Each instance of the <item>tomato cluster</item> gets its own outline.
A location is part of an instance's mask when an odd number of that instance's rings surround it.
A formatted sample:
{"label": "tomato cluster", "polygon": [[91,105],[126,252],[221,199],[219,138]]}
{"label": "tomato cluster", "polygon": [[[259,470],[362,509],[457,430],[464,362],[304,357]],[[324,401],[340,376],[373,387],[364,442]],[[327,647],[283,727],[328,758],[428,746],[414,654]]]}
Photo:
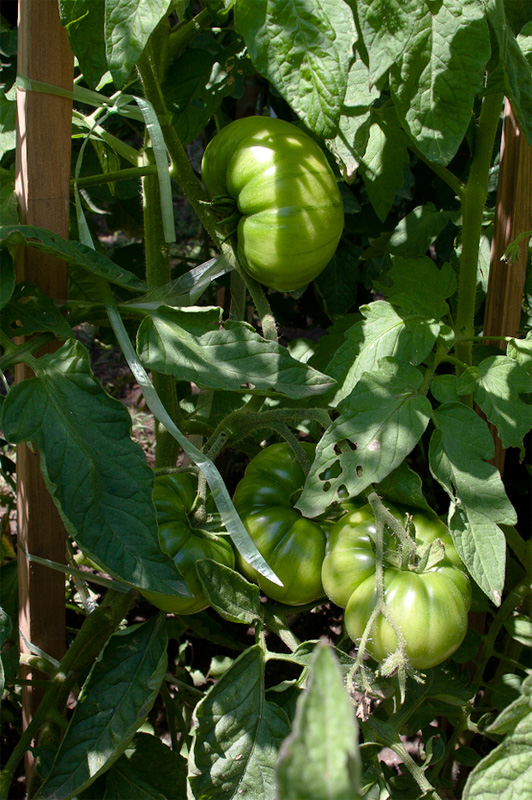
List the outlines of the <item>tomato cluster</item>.
{"label": "tomato cluster", "polygon": [[268,287],[281,291],[288,291],[303,287],[317,277],[331,259],[337,247],[343,228],[344,217],[342,200],[335,177],[322,150],[316,142],[296,126],[280,119],[257,116],[235,120],[221,130],[206,147],[202,163],[202,177],[206,190],[214,201],[231,200],[240,216],[237,232],[237,250],[240,263],[249,274]]}
{"label": "tomato cluster", "polygon": [[[402,541],[389,526],[384,526],[381,597],[378,589],[375,516],[369,504],[344,513],[332,527],[306,518],[294,507],[306,476],[291,447],[284,442],[264,448],[252,459],[234,493],[234,505],[257,548],[282,582],[282,587],[266,579],[233,550],[228,539],[193,527],[190,516],[196,494],[196,478],[188,473],[162,476],[155,480],[154,498],[158,516],[161,548],[171,556],[193,595],[186,598],[142,592],[158,608],[179,614],[190,614],[207,607],[208,602],[195,571],[195,561],[208,558],[238,569],[245,576],[259,585],[266,596],[280,603],[296,606],[319,603],[325,597],[344,609],[345,629],[355,643],[359,643],[378,602],[383,602],[388,613],[380,613],[374,621],[365,651],[379,662],[397,651],[402,641],[411,667],[426,669],[441,663],[457,649],[465,636],[471,593],[469,581],[446,526],[437,517],[391,509],[392,514],[406,529]],[[303,444],[307,457],[313,458],[314,446]]]}
{"label": "tomato cluster", "polygon": [[[387,528],[384,538],[383,583],[385,605],[403,635],[410,664],[415,668],[424,669],[437,665],[450,656],[462,642],[467,629],[467,616],[471,600],[470,584],[446,526],[437,518],[415,513],[410,515],[409,528],[415,539],[417,553],[405,560],[398,540]],[[359,642],[378,600],[376,574],[375,519],[371,506],[367,505],[344,516],[331,529],[322,570],[323,585],[330,599],[345,610],[345,628],[353,641]],[[379,662],[397,650],[399,644],[396,632],[384,615],[380,614],[374,623],[366,650]],[[438,561],[424,566],[419,555],[438,540],[443,550]],[[404,522],[407,516],[393,510],[394,517]]]}

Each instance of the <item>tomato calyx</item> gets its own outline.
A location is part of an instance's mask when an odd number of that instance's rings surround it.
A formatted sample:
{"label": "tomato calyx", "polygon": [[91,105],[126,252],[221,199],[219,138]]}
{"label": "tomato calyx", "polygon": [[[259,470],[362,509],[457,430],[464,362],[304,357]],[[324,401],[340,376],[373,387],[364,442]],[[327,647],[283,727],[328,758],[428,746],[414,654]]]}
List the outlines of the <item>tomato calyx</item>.
{"label": "tomato calyx", "polygon": [[391,566],[404,571],[409,570],[418,574],[421,574],[432,569],[444,560],[446,554],[445,545],[439,537],[427,545],[418,544],[405,529],[405,537],[408,541],[401,542],[398,549],[389,548],[385,553],[385,561]]}
{"label": "tomato calyx", "polygon": [[418,548],[417,555],[419,558],[419,562],[414,569],[415,572],[420,573],[427,571],[431,569],[444,560],[446,552],[444,543],[439,537],[424,548]]}
{"label": "tomato calyx", "polygon": [[211,208],[223,219],[229,214],[234,213],[237,209],[237,203],[235,199],[228,195],[218,195],[210,199]]}

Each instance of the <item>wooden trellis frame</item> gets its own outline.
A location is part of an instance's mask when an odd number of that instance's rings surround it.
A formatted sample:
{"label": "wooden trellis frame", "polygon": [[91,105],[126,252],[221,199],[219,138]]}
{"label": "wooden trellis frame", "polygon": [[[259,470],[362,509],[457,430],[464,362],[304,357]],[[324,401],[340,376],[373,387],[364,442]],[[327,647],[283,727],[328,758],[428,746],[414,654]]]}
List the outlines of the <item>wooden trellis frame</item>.
{"label": "wooden trellis frame", "polygon": [[[30,652],[29,643],[59,660],[65,652],[65,602],[64,575],[28,561],[26,552],[63,563],[65,558],[65,534],[62,522],[41,476],[38,454],[24,444],[17,449],[17,477],[19,605],[20,644],[22,653]],[[72,102],[62,97],[18,89],[17,96],[16,194],[18,199],[20,223],[45,227],[68,238],[69,220],[70,169]],[[73,58],[64,28],[60,24],[57,0],[18,0],[18,73],[23,77],[73,90]],[[49,296],[61,303],[67,297],[67,269],[65,264],[28,247],[20,251],[17,262],[17,277],[40,287]],[[23,724],[27,727],[40,697],[25,686],[23,690]],[[18,382],[32,375],[21,364],[14,374]],[[26,678],[32,677],[32,670],[27,670]]]}
{"label": "wooden trellis frame", "polygon": [[[485,310],[484,335],[492,337],[516,336],[519,330],[528,256],[528,236],[523,236],[519,244],[519,258],[501,261],[509,245],[532,228],[532,148],[525,139],[520,130],[509,101],[506,100],[501,147],[501,156],[490,270]],[[503,472],[505,457],[505,452],[495,431],[493,431],[496,445],[495,463]],[[501,348],[505,349],[504,341],[499,341]]]}

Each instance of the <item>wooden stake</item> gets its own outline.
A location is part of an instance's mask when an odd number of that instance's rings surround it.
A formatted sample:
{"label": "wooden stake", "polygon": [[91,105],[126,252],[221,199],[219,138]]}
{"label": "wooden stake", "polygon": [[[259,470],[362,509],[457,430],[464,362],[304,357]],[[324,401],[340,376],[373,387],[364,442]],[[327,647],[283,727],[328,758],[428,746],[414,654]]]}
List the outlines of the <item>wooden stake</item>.
{"label": "wooden stake", "polygon": [[[27,561],[26,552],[63,563],[65,558],[65,532],[58,513],[41,476],[38,454],[22,444],[17,450],[18,552],[21,652],[30,652],[28,642],[59,660],[65,652],[65,584],[63,574]],[[67,99],[49,94],[18,89],[17,97],[17,130],[16,185],[20,222],[45,227],[64,237],[68,237],[72,103]],[[19,0],[18,39],[18,71],[20,76],[73,90],[73,59],[64,28],[60,25],[57,0]],[[20,250],[17,266],[18,279],[37,285],[50,297],[59,302],[67,297],[67,265],[29,248]],[[23,692],[23,724],[27,727],[40,696],[26,686]],[[30,377],[31,373],[21,365],[14,373],[17,381]],[[24,676],[31,677],[31,670]]]}
{"label": "wooden stake", "polygon": [[[496,212],[491,253],[491,261],[485,311],[484,336],[515,336],[519,332],[528,253],[528,235],[522,238],[519,245],[519,256],[516,260],[500,261],[508,246],[521,234],[531,230],[532,226],[532,149],[521,133],[508,99],[505,108]],[[495,434],[496,455],[494,463],[503,471],[505,455],[499,437]],[[499,346],[505,350],[505,341],[499,341]]]}

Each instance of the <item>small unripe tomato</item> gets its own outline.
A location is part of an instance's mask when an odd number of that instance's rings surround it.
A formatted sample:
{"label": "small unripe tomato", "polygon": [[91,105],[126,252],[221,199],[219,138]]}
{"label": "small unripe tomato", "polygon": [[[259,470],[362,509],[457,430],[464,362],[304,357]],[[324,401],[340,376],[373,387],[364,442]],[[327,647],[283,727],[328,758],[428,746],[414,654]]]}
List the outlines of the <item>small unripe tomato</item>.
{"label": "small unripe tomato", "polygon": [[174,595],[165,595],[148,591],[141,592],[146,599],[158,608],[167,612],[184,615],[192,614],[204,609],[210,605],[195,571],[195,562],[205,559],[211,559],[230,567],[234,567],[234,552],[227,537],[214,534],[192,526],[189,517],[196,496],[197,484],[196,477],[189,473],[184,472],[160,476],[155,479],[153,496],[159,528],[159,538],[162,550],[172,558],[178,570],[192,593],[192,597],[181,597]]}
{"label": "small unripe tomato", "polygon": [[[284,585],[279,586],[265,578],[237,554],[237,565],[244,575],[258,584],[266,595],[272,599],[290,605],[301,605],[313,602],[323,597],[324,593],[321,580],[321,568],[325,553],[326,533],[319,524],[302,516],[293,506],[301,492],[305,478],[304,473],[288,443],[272,444],[257,454],[250,462],[243,477],[236,488],[233,500],[235,507],[257,548]],[[314,449],[308,445],[309,454]]]}

